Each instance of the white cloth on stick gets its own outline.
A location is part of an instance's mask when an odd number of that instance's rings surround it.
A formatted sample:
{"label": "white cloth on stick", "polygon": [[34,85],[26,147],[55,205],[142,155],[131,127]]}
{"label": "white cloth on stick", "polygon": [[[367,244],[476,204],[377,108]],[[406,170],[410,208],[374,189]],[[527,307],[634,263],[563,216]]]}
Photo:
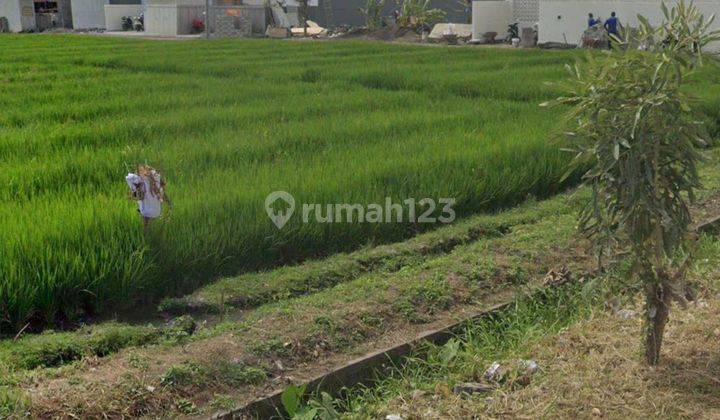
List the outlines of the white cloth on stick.
{"label": "white cloth on stick", "polygon": [[[138,201],[139,210],[142,216],[149,218],[157,218],[161,216],[162,212],[162,202],[161,197],[156,196],[152,190],[162,191],[162,187],[160,181],[160,175],[156,174],[153,178],[144,177],[130,172],[126,177],[126,181],[133,194],[143,198]],[[151,182],[155,182],[155,188],[151,188]]]}

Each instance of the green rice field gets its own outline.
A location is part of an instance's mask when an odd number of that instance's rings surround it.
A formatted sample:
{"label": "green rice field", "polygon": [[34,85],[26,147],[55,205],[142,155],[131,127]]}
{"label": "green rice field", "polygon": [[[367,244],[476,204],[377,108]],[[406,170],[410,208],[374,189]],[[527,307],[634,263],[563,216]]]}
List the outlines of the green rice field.
{"label": "green rice field", "polygon": [[[283,264],[405,238],[436,225],[404,223],[301,223],[297,216],[279,231],[265,214],[264,198],[276,189],[290,192],[298,203],[384,203],[386,196],[394,200],[453,197],[458,217],[515,205],[530,196],[547,197],[565,186],[560,181],[570,158],[554,143],[563,109],[540,108],[538,104],[559,95],[557,88],[544,83],[565,77],[563,66],[578,57],[578,53],[529,50],[427,47],[356,41],[339,42],[235,41],[156,41],[84,36],[2,35],[0,43],[0,332],[9,333],[27,325],[46,325],[92,313],[111,313],[186,293],[221,276]],[[130,201],[124,176],[139,163],[147,163],[163,171],[175,209],[144,234],[134,201]],[[709,73],[696,84],[704,112],[718,118],[719,77]]]}

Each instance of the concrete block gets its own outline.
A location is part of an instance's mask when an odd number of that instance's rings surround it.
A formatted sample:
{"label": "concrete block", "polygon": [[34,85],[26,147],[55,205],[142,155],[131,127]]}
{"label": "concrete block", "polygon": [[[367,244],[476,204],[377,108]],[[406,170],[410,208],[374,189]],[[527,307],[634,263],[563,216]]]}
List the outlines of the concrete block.
{"label": "concrete block", "polygon": [[472,25],[468,24],[440,23],[435,25],[429,36],[429,40],[437,41],[442,40],[445,34],[450,31],[451,26],[452,24],[452,33],[456,34],[458,39],[469,40],[472,36]]}
{"label": "concrete block", "polygon": [[265,35],[269,38],[275,38],[277,39],[288,38],[292,35],[288,28],[280,27],[268,26]]}

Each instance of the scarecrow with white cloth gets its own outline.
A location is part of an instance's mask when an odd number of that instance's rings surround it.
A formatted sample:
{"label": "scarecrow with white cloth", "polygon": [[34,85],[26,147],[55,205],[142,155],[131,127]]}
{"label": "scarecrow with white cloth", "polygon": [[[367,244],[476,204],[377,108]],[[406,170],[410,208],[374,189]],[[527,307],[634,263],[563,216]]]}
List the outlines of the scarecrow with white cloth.
{"label": "scarecrow with white cloth", "polygon": [[137,173],[128,173],[126,180],[131,192],[131,198],[138,202],[138,210],[143,219],[143,226],[146,233],[152,220],[159,218],[162,215],[163,203],[167,203],[172,208],[172,204],[165,191],[165,183],[159,171],[147,165],[139,165],[137,169]]}

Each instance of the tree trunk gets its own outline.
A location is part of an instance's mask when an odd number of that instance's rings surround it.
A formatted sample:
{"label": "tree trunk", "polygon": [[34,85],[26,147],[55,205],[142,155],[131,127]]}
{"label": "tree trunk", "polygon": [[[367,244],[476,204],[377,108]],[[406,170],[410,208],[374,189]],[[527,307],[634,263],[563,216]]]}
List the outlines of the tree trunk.
{"label": "tree trunk", "polygon": [[646,325],[645,354],[646,360],[649,365],[657,365],[659,362],[663,336],[669,313],[669,297],[664,292],[661,284],[654,282],[646,286]]}
{"label": "tree trunk", "polygon": [[308,0],[301,0],[299,4],[300,4],[301,13],[302,17],[301,17],[303,25],[304,38],[308,36],[308,32],[307,30],[308,26],[307,22],[309,13],[308,12]]}

